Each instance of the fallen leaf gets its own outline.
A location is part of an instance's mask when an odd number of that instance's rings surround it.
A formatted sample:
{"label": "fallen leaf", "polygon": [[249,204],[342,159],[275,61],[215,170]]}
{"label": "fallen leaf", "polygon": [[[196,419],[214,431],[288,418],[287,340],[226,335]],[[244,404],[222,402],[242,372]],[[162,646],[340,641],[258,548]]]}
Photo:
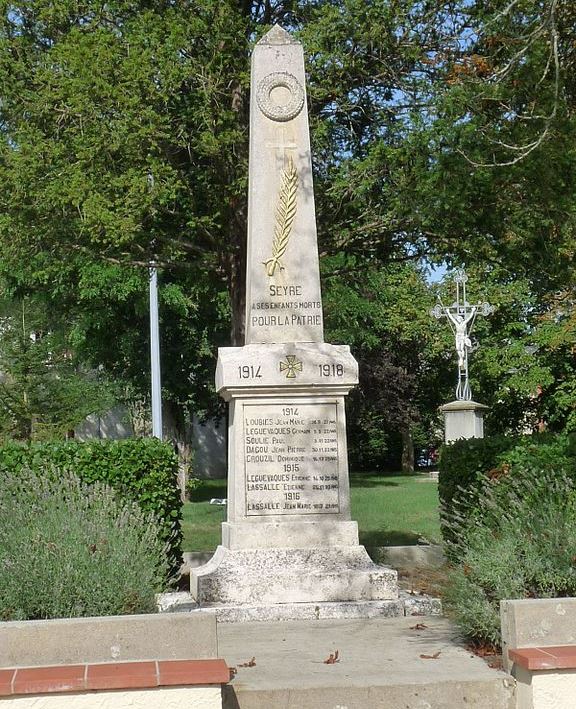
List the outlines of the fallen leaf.
{"label": "fallen leaf", "polygon": [[238,664],[238,667],[244,668],[257,666],[256,665],[255,657],[253,657],[247,662]]}
{"label": "fallen leaf", "polygon": [[468,651],[469,650],[479,657],[486,657],[491,656],[500,655],[498,648],[491,644],[471,644],[467,646]]}
{"label": "fallen leaf", "polygon": [[412,626],[408,629],[413,630],[422,630],[427,629],[428,626],[423,623],[418,623],[414,626]]}
{"label": "fallen leaf", "polygon": [[420,654],[420,658],[425,659],[438,659],[441,653],[441,651],[438,651],[438,652],[432,655],[422,654]]}
{"label": "fallen leaf", "polygon": [[339,651],[337,649],[333,655],[331,652],[329,657],[323,661],[325,665],[326,664],[334,664],[338,662],[339,662]]}

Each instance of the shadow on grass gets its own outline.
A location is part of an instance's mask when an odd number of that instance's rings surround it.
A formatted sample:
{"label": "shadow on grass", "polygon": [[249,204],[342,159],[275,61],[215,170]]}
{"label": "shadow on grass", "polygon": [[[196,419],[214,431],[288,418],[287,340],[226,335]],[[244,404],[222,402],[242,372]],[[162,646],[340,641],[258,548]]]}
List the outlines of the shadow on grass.
{"label": "shadow on grass", "polygon": [[226,480],[212,480],[204,482],[197,488],[193,492],[191,502],[206,502],[213,498],[227,498],[227,484]]}
{"label": "shadow on grass", "polygon": [[399,546],[412,546],[417,545],[421,542],[422,536],[413,532],[400,531],[396,530],[371,530],[366,532],[360,532],[360,543],[366,547]]}
{"label": "shadow on grass", "polygon": [[379,478],[373,477],[375,478],[360,476],[350,476],[350,486],[355,488],[386,487],[399,487],[400,483],[396,481]]}

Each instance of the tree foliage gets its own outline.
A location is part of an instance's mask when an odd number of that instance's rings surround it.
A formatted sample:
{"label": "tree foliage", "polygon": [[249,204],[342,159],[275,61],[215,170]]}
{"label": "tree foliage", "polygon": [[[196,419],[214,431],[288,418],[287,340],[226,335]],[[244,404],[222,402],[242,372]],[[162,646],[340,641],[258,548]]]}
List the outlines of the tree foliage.
{"label": "tree foliage", "polygon": [[57,319],[50,319],[41,304],[26,299],[15,304],[10,302],[4,304],[0,325],[2,336],[0,342],[0,436],[24,441],[49,439],[63,437],[90,414],[102,412],[111,407],[115,400],[114,387],[96,372],[87,372],[81,368],[72,353],[69,334]]}
{"label": "tree foliage", "polygon": [[[0,2],[0,241],[3,256],[0,269],[14,295],[42,291],[53,307],[74,316],[75,345],[84,358],[146,388],[148,364],[146,310],[147,268],[152,261],[161,269],[164,392],[181,427],[191,409],[212,413],[216,403],[211,383],[218,344],[242,344],[244,291],[250,53],[255,43],[276,21],[295,33],[305,46],[319,240],[328,324],[336,340],[354,343],[372,393],[388,385],[388,398],[373,406],[403,426],[436,406],[425,391],[443,392],[448,343],[437,347],[413,308],[396,285],[401,263],[444,262],[489,271],[494,296],[501,300],[493,345],[478,352],[477,365],[486,368],[478,392],[509,391],[498,415],[503,425],[517,425],[528,384],[544,387],[549,419],[561,425],[572,420],[573,368],[570,364],[574,304],[574,87],[573,8],[561,0],[458,0],[448,3],[407,0],[373,3],[360,0],[115,0],[105,3],[75,0]],[[398,304],[379,311],[379,297],[387,288]],[[540,373],[525,354],[529,344],[537,346]],[[345,320],[331,309],[342,294]]]}

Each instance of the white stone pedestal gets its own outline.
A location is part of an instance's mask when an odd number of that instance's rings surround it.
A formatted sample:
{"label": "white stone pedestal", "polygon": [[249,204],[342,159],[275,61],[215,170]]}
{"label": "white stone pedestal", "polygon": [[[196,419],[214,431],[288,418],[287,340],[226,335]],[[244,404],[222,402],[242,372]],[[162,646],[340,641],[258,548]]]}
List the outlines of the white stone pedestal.
{"label": "white stone pedestal", "polygon": [[220,545],[209,563],[191,572],[191,593],[200,604],[249,605],[274,605],[392,600],[398,599],[396,571],[378,566],[371,561],[364,547],[357,545],[342,547],[247,549],[239,551],[232,551]]}
{"label": "white stone pedestal", "polygon": [[217,372],[217,388],[230,405],[229,426],[229,464],[227,521],[222,526],[222,544],[208,564],[191,570],[191,593],[201,605],[267,606],[300,604],[398,601],[397,574],[391,568],[375,565],[359,542],[357,525],[350,517],[344,396],[357,381],[357,365],[347,346],[335,346],[324,343],[282,343],[220,349]]}
{"label": "white stone pedestal", "polygon": [[444,415],[445,427],[445,442],[449,443],[459,439],[478,438],[484,438],[484,424],[483,419],[485,411],[490,407],[473,401],[456,400],[440,407],[440,409]]}

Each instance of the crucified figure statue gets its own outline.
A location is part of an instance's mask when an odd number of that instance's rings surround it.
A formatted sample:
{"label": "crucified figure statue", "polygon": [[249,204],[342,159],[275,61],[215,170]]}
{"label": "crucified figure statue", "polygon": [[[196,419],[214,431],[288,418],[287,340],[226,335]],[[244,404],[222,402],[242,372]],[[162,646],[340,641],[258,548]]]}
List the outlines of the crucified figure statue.
{"label": "crucified figure statue", "polygon": [[458,364],[460,369],[464,368],[465,364],[467,350],[473,346],[467,329],[468,323],[475,317],[477,310],[477,306],[472,306],[464,315],[460,314],[454,314],[447,310],[446,315],[455,328],[455,341],[458,358]]}
{"label": "crucified figure statue", "polygon": [[438,319],[444,317],[448,319],[455,335],[455,342],[458,361],[458,381],[456,389],[456,400],[471,400],[472,395],[470,390],[468,372],[468,352],[473,348],[470,336],[477,314],[486,316],[493,312],[493,307],[487,303],[470,304],[467,300],[466,293],[466,283],[468,278],[463,270],[459,270],[456,274],[454,280],[456,287],[456,300],[449,306],[445,306],[440,302],[432,309],[431,314]]}

